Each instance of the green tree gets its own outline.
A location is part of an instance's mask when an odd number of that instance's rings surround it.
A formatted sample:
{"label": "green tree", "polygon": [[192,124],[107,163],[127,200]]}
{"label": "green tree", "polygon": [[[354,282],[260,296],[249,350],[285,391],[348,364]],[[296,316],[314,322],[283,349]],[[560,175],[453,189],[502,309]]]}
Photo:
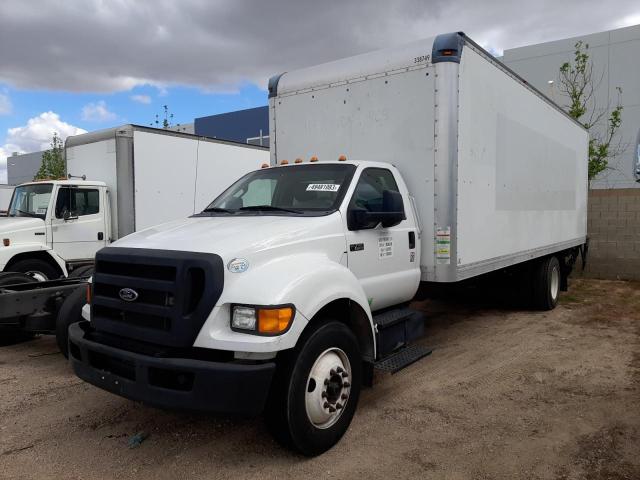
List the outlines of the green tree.
{"label": "green tree", "polygon": [[560,91],[570,101],[565,107],[570,116],[582,124],[589,133],[588,164],[588,174],[589,182],[600,173],[609,167],[609,162],[624,150],[619,141],[614,141],[622,122],[621,116],[623,108],[620,102],[622,91],[620,87],[616,87],[617,93],[617,101],[614,109],[609,105],[604,108],[597,106],[595,99],[595,93],[602,80],[602,75],[599,80],[594,79],[594,67],[589,55],[589,45],[579,40],[575,45],[574,57],[572,61],[563,63],[560,68]]}
{"label": "green tree", "polygon": [[51,142],[51,148],[43,153],[41,166],[33,180],[54,179],[65,177],[66,173],[66,165],[63,153],[63,142],[56,132],[54,132]]}

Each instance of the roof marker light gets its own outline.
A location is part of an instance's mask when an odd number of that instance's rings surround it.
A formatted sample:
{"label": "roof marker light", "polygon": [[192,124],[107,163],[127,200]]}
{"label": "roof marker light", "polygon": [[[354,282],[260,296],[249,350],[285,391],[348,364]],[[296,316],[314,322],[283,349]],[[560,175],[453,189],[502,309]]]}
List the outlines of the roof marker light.
{"label": "roof marker light", "polygon": [[280,165],[288,165],[289,161],[288,163],[288,160],[282,160],[280,163]]}
{"label": "roof marker light", "polygon": [[340,155],[338,159],[338,161],[346,161],[347,159],[348,158],[344,155]]}
{"label": "roof marker light", "polygon": [[310,162],[316,162],[318,161],[318,157],[317,156],[313,156],[310,158]]}
{"label": "roof marker light", "polygon": [[269,166],[269,164],[267,163],[263,163],[261,166],[261,168],[268,168]]}
{"label": "roof marker light", "polygon": [[303,162],[302,158],[296,158],[295,162],[293,163],[298,164],[303,163]]}

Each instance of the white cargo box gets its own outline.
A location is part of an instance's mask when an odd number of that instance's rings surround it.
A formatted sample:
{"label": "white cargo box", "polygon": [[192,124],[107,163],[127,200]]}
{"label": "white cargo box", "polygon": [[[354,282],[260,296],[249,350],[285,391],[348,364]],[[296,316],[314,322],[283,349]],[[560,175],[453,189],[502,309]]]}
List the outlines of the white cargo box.
{"label": "white cargo box", "polygon": [[271,162],[316,156],[321,160],[334,160],[344,154],[351,160],[370,160],[391,162],[400,170],[416,203],[422,230],[422,280],[447,282],[460,280],[584,243],[586,239],[588,133],[556,105],[463,34],[455,32],[391,49],[366,54],[275,76],[270,81]]}
{"label": "white cargo box", "polygon": [[131,125],[125,125],[120,127],[69,137],[65,144],[65,151],[68,173],[74,176],[84,176],[88,179],[105,181],[109,189],[112,216],[111,221],[112,234],[115,240],[138,230],[172,220],[186,217],[200,211],[235,181],[245,174],[256,169],[269,162],[269,152],[267,148],[170,131]]}

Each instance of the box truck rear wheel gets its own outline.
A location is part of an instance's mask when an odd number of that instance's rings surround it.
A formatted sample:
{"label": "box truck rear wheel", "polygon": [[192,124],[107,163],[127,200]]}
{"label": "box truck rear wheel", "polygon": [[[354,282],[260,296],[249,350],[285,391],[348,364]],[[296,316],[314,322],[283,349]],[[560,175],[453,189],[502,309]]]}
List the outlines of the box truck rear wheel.
{"label": "box truck rear wheel", "polygon": [[534,308],[542,310],[552,310],[557,304],[559,295],[561,280],[561,273],[560,264],[557,257],[551,256],[540,260],[534,265],[533,274],[533,304]]}
{"label": "box truck rear wheel", "polygon": [[337,443],[349,427],[357,406],[361,382],[361,358],[357,341],[351,330],[341,322],[331,321],[322,324],[309,334],[300,339],[299,344],[278,367],[267,409],[267,423],[274,436],[282,443],[295,449],[305,455],[311,456],[321,454]]}

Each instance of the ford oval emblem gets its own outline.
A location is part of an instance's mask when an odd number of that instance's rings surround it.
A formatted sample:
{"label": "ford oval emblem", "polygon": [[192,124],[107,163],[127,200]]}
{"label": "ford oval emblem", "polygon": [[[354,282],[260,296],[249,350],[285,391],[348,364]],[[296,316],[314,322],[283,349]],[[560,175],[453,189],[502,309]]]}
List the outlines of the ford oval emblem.
{"label": "ford oval emblem", "polygon": [[132,302],[136,300],[139,296],[139,294],[134,290],[130,288],[122,288],[119,292],[119,297],[123,300],[128,302]]}
{"label": "ford oval emblem", "polygon": [[229,262],[227,266],[228,270],[232,273],[241,273],[246,271],[249,267],[249,263],[246,259],[242,258],[234,258]]}

